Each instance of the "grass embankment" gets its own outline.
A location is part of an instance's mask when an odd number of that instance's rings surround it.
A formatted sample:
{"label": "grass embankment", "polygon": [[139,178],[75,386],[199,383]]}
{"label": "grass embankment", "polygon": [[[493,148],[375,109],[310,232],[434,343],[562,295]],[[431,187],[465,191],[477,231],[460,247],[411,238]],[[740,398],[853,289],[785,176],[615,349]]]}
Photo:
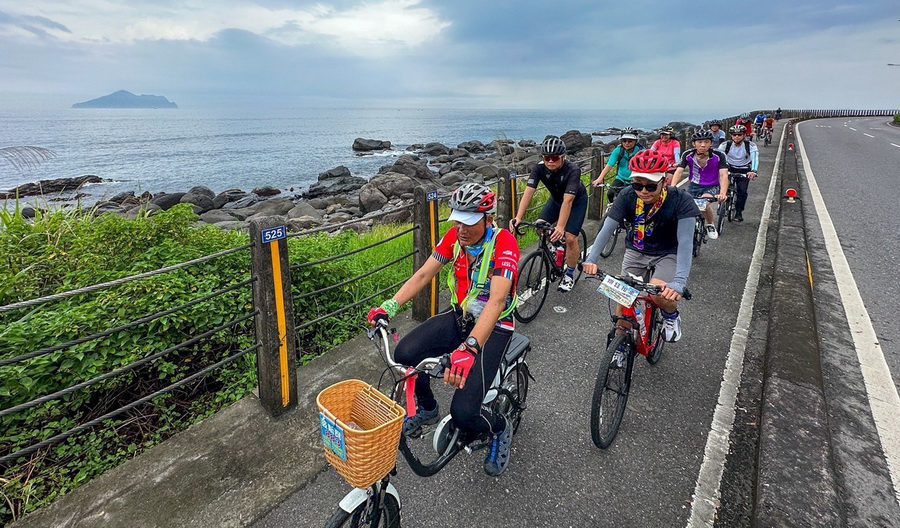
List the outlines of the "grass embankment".
{"label": "grass embankment", "polygon": [[893,118],[893,122],[894,126],[900,126],[900,114],[896,114]]}
{"label": "grass embankment", "polygon": [[[17,214],[0,209],[0,306],[134,275],[248,244],[247,235],[202,225],[187,205],[131,222],[115,215],[80,216],[60,211],[41,214],[31,222]],[[38,508],[245,396],[256,386],[255,356],[251,353],[199,380],[9,465],[0,466],[0,524],[4,524]],[[202,264],[116,287],[0,314],[0,359],[12,358],[126,324],[142,316],[174,308],[250,277],[249,249]],[[168,348],[253,311],[251,289],[247,286],[186,309],[102,338],[0,368],[0,409],[6,409],[94,378]],[[143,366],[26,410],[0,418],[0,456],[7,455],[101,416],[171,384],[212,363],[253,345],[252,321],[246,321],[183,350],[172,352]],[[411,232],[383,245],[330,263],[296,269],[292,274],[297,325],[356,302],[411,275],[413,259],[408,259],[353,283],[305,298],[304,294],[362,275],[413,250]],[[367,233],[322,234],[289,240],[291,265],[319,260],[367,246],[408,229],[408,225],[380,226]],[[303,362],[349,339],[363,328],[363,316],[370,303],[297,333]],[[524,248],[536,241],[533,231],[520,242]],[[538,205],[527,216],[532,221],[541,210]],[[538,196],[539,203],[547,198],[544,190]],[[450,213],[443,207],[441,219]]]}

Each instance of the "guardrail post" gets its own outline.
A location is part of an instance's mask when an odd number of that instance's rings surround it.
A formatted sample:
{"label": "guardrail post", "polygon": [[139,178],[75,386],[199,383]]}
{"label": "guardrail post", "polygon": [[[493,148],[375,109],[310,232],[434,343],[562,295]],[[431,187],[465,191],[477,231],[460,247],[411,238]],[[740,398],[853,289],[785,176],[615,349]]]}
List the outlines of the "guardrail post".
{"label": "guardrail post", "polygon": [[509,171],[505,168],[500,168],[498,176],[498,202],[496,218],[497,225],[501,228],[506,228],[513,217],[513,204],[517,198],[514,193]]}
{"label": "guardrail post", "polygon": [[[600,221],[603,212],[606,193],[604,188],[589,187],[590,190],[587,217],[588,220]],[[603,167],[603,151],[599,148],[592,148],[591,153],[591,180],[595,180],[600,174]]]}
{"label": "guardrail post", "polygon": [[[438,211],[438,191],[426,191],[425,187],[420,186],[414,189],[414,199],[413,222],[417,228],[413,233],[413,242],[416,253],[413,259],[414,267],[413,272],[419,269],[431,255],[440,237]],[[436,276],[429,285],[413,298],[412,317],[419,321],[423,321],[436,314],[438,309],[438,278]]]}
{"label": "guardrail post", "polygon": [[286,228],[275,216],[250,221],[249,232],[253,245],[251,251],[252,273],[256,280],[253,284],[253,302],[259,313],[255,319],[256,340],[260,347],[257,352],[257,363],[259,399],[270,416],[278,416],[294,407],[298,403],[296,333],[294,329],[294,318]]}

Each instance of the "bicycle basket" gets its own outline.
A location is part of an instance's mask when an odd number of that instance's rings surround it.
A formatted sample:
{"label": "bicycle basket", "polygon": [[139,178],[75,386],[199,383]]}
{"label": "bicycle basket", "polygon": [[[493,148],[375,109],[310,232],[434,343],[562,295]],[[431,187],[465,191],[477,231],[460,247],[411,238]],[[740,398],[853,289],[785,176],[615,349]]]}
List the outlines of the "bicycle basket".
{"label": "bicycle basket", "polygon": [[362,381],[352,379],[337,383],[321,391],[317,397],[322,438],[326,459],[347,482],[354,487],[367,488],[387,475],[395,465],[405,412],[403,408],[372,386]]}

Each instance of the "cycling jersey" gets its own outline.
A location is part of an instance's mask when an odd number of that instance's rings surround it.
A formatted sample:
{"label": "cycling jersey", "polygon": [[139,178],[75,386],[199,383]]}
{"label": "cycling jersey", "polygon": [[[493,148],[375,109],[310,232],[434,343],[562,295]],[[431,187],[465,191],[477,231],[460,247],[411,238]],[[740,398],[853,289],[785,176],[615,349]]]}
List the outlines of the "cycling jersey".
{"label": "cycling jersey", "polygon": [[545,186],[549,191],[554,200],[561,203],[566,194],[574,195],[576,201],[583,197],[586,198],[587,194],[585,187],[581,180],[581,168],[567,160],[557,171],[551,171],[542,163],[537,164],[532,171],[527,183],[527,187],[537,188],[539,182],[543,182]]}
{"label": "cycling jersey", "polygon": [[[496,327],[512,330],[515,326],[511,308],[518,274],[518,264],[520,252],[516,238],[508,230],[491,228],[484,242],[484,247],[489,246],[488,236],[494,240],[494,249],[490,261],[485,285],[473,300],[470,306],[465,307],[477,319],[490,295],[491,277],[498,276],[508,278],[514,283],[506,300],[504,312],[509,312],[497,322]],[[456,288],[455,297],[459,303],[469,296],[469,291],[477,284],[482,260],[482,255],[477,256],[470,265],[466,251],[460,249],[458,241],[458,227],[454,227],[447,232],[435,248],[432,256],[443,265],[453,261],[453,272]]]}
{"label": "cycling jersey", "polygon": [[755,118],[755,124],[757,125],[761,125],[765,120],[767,116],[763,114],[758,114]]}
{"label": "cycling jersey", "polygon": [[688,170],[689,174],[688,178],[691,183],[704,187],[720,186],[719,175],[719,169],[726,168],[725,156],[721,153],[711,150],[708,153],[709,156],[705,165],[701,167],[698,158],[696,149],[691,148],[685,151],[678,166]]}
{"label": "cycling jersey", "polygon": [[775,119],[771,117],[768,117],[765,121],[765,127],[768,128],[773,128],[775,123]]}
{"label": "cycling jersey", "polygon": [[712,148],[714,149],[716,148],[727,139],[725,131],[720,129],[719,131],[713,132],[711,131],[713,137],[712,144]]}
{"label": "cycling jersey", "polygon": [[667,161],[669,163],[669,167],[674,167],[680,158],[681,156],[681,148],[680,144],[677,140],[671,139],[665,143],[660,139],[652,143],[651,150],[655,151],[662,155]]}
{"label": "cycling jersey", "polygon": [[634,155],[643,150],[643,147],[636,145],[630,153],[625,151],[626,150],[620,145],[613,150],[606,165],[612,167],[618,166],[616,177],[616,179],[627,183],[631,183],[631,169],[629,168],[629,164]]}
{"label": "cycling jersey", "polygon": [[722,143],[717,150],[725,154],[727,164],[729,169],[736,169],[740,172],[744,172],[751,171],[756,172],[758,168],[758,149],[755,143],[745,140],[739,144],[729,141]]}
{"label": "cycling jersey", "polygon": [[[626,237],[627,247],[631,249],[647,255],[663,255],[676,253],[678,248],[677,228],[679,220],[687,218],[693,219],[699,214],[699,210],[691,196],[686,192],[675,187],[668,187],[666,201],[646,224],[642,249],[637,249],[634,242],[635,230],[631,228]],[[619,223],[626,222],[633,224],[636,216],[635,205],[637,198],[637,193],[629,186],[621,191],[612,205],[608,214],[608,218]]]}

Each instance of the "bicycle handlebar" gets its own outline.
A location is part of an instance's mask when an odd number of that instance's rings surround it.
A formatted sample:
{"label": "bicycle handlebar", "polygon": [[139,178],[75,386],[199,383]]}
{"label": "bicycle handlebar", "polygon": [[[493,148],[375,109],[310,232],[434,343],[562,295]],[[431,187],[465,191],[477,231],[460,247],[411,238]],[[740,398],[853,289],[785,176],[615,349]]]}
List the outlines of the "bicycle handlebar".
{"label": "bicycle handlebar", "polygon": [[[584,274],[589,279],[601,280],[607,276],[621,281],[643,292],[653,295],[660,295],[665,288],[658,285],[647,283],[639,279],[618,275],[609,274],[598,268],[597,275]],[[692,296],[691,292],[686,287],[681,295],[684,300],[691,300]],[[578,263],[578,270],[584,272],[583,267],[583,263]]]}
{"label": "bicycle handlebar", "polygon": [[517,222],[515,226],[515,233],[520,236],[524,235],[526,233],[520,228],[524,227],[528,227],[533,228],[537,230],[550,230],[554,226],[543,220],[539,219],[533,223],[525,222]]}
{"label": "bicycle handlebar", "polygon": [[[394,361],[393,356],[387,336],[388,332],[389,323],[382,319],[378,320],[375,327],[367,331],[367,336],[375,345],[379,352],[383,354],[384,359],[388,366],[402,375],[406,376],[410,367],[398,363]],[[412,369],[418,373],[427,375],[436,378],[442,378],[444,370],[450,366],[450,354],[445,354],[441,356],[431,357],[423,359]],[[381,339],[384,345],[384,349],[377,344],[376,339]]]}

